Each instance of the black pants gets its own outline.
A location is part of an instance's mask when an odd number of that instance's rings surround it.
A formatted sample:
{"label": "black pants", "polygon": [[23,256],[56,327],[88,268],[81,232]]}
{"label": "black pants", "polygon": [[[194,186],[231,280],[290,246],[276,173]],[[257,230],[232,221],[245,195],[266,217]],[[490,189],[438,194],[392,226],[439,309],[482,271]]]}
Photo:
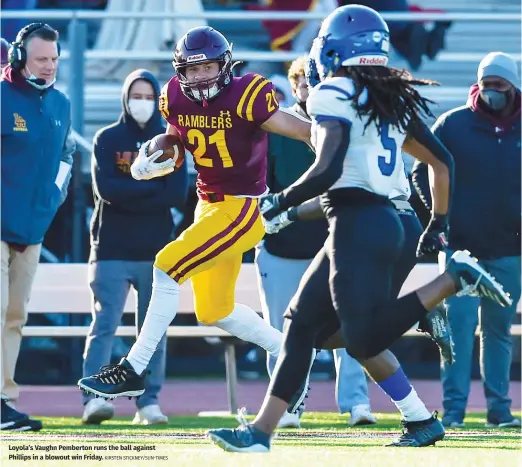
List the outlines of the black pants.
{"label": "black pants", "polygon": [[[393,269],[391,280],[391,289],[390,298],[398,297],[402,287],[408,276],[417,263],[416,251],[419,239],[423,229],[421,223],[413,210],[398,212],[404,235],[404,244],[400,256]],[[321,316],[325,321],[321,327],[321,331],[317,334],[315,344],[316,348],[320,349],[323,343],[340,329],[340,321],[336,313],[331,300],[329,306],[317,308],[313,311]],[[321,276],[321,282],[325,283],[329,283],[329,268],[327,264],[320,263],[317,273],[318,281]],[[294,313],[289,309],[286,314],[286,317],[292,319]],[[330,322],[325,319],[328,315]]]}
{"label": "black pants", "polygon": [[329,209],[330,235],[324,247],[317,255],[305,274],[298,290],[287,309],[283,350],[271,382],[270,393],[285,400],[290,399],[306,376],[310,362],[308,357],[314,347],[320,348],[322,343],[341,328],[348,345],[347,350],[353,357],[360,359],[371,358],[386,349],[421,317],[425,311],[415,294],[396,299],[402,285],[416,262],[415,250],[422,229],[414,213],[399,216],[393,207],[378,204],[366,206],[346,206]]}

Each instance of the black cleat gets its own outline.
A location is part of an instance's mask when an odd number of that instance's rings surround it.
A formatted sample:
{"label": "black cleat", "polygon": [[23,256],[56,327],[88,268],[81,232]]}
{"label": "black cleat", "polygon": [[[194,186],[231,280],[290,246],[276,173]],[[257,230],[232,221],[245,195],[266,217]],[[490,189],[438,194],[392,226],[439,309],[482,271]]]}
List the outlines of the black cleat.
{"label": "black cleat", "polygon": [[455,283],[457,290],[457,296],[467,295],[476,296],[489,299],[499,304],[503,307],[511,306],[513,301],[508,292],[505,292],[501,284],[497,282],[495,278],[480,264],[476,258],[471,257],[470,252],[457,250],[452,256],[446,268],[446,272],[450,275]]}
{"label": "black cleat", "polygon": [[79,388],[85,392],[104,398],[105,400],[109,400],[124,396],[133,397],[137,397],[143,394],[145,390],[145,373],[141,376],[136,373],[129,362],[123,358],[119,364],[103,366],[98,374],[83,378],[78,381]]}
{"label": "black cleat", "polygon": [[447,317],[447,311],[446,307],[442,302],[431,311],[426,314],[419,322],[419,331],[426,333],[438,346],[441,356],[445,362],[449,365],[453,364],[454,360],[453,341],[450,326]]}
{"label": "black cleat", "polygon": [[387,446],[396,447],[424,447],[432,445],[435,445],[436,442],[444,439],[445,433],[444,427],[437,417],[438,413],[436,411],[428,420],[410,422],[402,421],[402,435],[396,440]]}

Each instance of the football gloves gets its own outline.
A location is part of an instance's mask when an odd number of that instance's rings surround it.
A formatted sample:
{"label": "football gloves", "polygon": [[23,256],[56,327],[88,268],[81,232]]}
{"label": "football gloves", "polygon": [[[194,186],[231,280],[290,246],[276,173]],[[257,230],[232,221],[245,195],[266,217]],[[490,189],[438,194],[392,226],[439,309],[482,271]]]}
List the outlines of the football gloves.
{"label": "football gloves", "polygon": [[163,154],[163,150],[158,150],[149,157],[147,156],[148,148],[150,144],[149,140],[140,147],[138,155],[131,167],[131,174],[134,179],[139,180],[149,180],[157,177],[164,176],[171,173],[175,170],[175,161],[169,158],[168,160],[156,163],[155,161]]}
{"label": "football gloves", "polygon": [[285,211],[268,221],[263,218],[263,222],[266,234],[275,234],[292,223],[294,221],[289,219],[289,211]]}
{"label": "football gloves", "polygon": [[426,229],[421,236],[417,248],[417,257],[419,258],[428,254],[433,254],[443,250],[448,246],[448,236],[449,232],[448,219],[448,215],[441,215],[433,214],[433,215]]}
{"label": "football gloves", "polygon": [[280,207],[280,200],[281,194],[277,193],[275,194],[268,194],[260,197],[259,202],[259,208],[263,218],[266,221],[270,221],[278,215],[282,213],[285,209]]}

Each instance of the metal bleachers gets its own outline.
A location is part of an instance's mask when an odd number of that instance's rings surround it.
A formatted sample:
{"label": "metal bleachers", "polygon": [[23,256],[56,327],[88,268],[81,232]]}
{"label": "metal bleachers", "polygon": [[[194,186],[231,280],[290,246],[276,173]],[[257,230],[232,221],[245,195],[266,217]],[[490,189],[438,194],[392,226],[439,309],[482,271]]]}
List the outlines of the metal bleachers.
{"label": "metal bleachers", "polygon": [[[441,83],[441,87],[424,91],[426,95],[440,104],[432,109],[436,116],[450,109],[465,103],[470,85],[475,82],[477,66],[481,58],[489,52],[497,50],[513,54],[520,61],[521,25],[519,20],[507,21],[495,21],[495,13],[520,13],[520,3],[510,0],[493,1],[449,0],[420,0],[413,3],[429,8],[439,8],[452,12],[466,13],[491,12],[486,21],[454,21],[447,35],[446,48],[434,62],[426,60],[421,69],[415,72],[415,76],[433,79]],[[85,118],[84,137],[89,141],[99,128],[115,120],[121,111],[121,84],[117,82],[102,82],[86,81],[85,86]],[[235,21],[215,18],[208,21],[209,25],[213,26],[222,31],[233,43],[236,56],[248,57],[269,49],[268,35],[262,26],[260,20],[250,21]],[[157,62],[160,80],[165,81],[171,76],[172,70],[170,63],[165,60]],[[248,64],[248,70],[254,70],[258,67],[262,68],[263,63],[253,57]],[[405,67],[406,63],[392,53],[392,64],[399,67]],[[67,92],[67,82],[59,82],[57,87]],[[137,68],[141,64],[135,61]]]}

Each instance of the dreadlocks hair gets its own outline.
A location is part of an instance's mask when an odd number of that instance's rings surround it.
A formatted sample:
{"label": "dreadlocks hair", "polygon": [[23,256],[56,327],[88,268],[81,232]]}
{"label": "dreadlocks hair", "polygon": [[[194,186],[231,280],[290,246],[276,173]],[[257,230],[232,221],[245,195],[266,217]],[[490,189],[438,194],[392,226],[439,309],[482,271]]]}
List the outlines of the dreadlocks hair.
{"label": "dreadlocks hair", "polygon": [[412,86],[439,85],[436,81],[420,79],[414,79],[408,71],[379,66],[367,66],[365,67],[349,67],[345,69],[348,77],[352,78],[355,86],[356,93],[353,99],[356,103],[366,87],[368,91],[368,98],[367,103],[357,108],[358,116],[365,115],[369,116],[365,129],[374,121],[377,125],[379,133],[382,123],[389,123],[406,132],[409,124],[419,122],[422,117],[435,117],[427,105],[435,102],[424,97]]}

